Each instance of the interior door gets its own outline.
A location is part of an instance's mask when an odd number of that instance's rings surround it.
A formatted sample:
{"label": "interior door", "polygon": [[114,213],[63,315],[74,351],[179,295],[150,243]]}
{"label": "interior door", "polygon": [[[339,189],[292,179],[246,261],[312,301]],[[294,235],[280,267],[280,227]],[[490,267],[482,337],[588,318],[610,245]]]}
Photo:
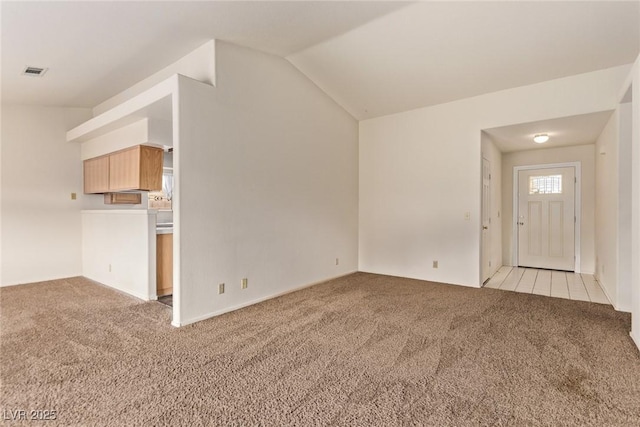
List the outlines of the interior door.
{"label": "interior door", "polygon": [[575,167],[556,168],[527,170],[520,170],[518,176],[518,266],[574,271],[575,263]]}
{"label": "interior door", "polygon": [[483,175],[482,180],[482,233],[481,237],[482,241],[482,280],[483,284],[490,277],[491,271],[491,208],[490,179],[491,181],[490,168],[490,161],[484,158],[482,160],[482,171]]}

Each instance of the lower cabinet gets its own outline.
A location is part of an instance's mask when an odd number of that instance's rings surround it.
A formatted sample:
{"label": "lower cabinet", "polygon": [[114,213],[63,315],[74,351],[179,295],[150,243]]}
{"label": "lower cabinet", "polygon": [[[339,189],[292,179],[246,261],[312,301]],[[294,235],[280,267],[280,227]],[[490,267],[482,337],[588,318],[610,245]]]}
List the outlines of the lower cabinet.
{"label": "lower cabinet", "polygon": [[157,283],[157,296],[159,297],[172,294],[173,282],[173,234],[157,234],[156,249],[156,271],[157,275],[156,279]]}

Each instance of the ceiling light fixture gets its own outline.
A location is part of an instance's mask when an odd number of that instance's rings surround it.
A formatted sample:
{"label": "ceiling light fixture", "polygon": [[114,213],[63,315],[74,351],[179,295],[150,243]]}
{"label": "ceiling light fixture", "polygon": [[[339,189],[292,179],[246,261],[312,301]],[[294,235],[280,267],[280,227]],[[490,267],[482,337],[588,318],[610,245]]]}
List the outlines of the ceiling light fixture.
{"label": "ceiling light fixture", "polygon": [[546,142],[549,140],[549,136],[546,134],[536,134],[533,139],[535,143],[541,144]]}

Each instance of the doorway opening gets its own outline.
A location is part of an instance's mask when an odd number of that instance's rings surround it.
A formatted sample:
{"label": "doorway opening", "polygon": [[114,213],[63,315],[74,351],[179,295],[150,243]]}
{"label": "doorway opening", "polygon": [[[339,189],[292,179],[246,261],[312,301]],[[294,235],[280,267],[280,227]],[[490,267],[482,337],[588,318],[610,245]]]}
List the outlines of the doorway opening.
{"label": "doorway opening", "polygon": [[581,166],[580,162],[520,166],[514,167],[513,184],[513,258],[515,266],[567,271],[580,273],[580,235],[581,213],[580,204]]}
{"label": "doorway opening", "polygon": [[[595,212],[596,208],[596,161],[604,157],[596,153],[596,144],[610,120],[613,111],[609,110],[578,115],[514,124],[481,130],[481,156],[491,160],[491,170],[494,176],[491,182],[491,236],[492,278],[502,266],[513,267],[534,265],[538,268],[555,268],[580,274],[596,274]],[[518,226],[518,211],[518,175],[520,170],[535,169],[546,169],[523,179],[538,192],[530,196],[551,199],[560,195],[553,195],[553,182],[567,179],[547,169],[572,167],[575,172],[573,213],[565,212],[563,204],[557,200],[548,200],[556,203],[540,203],[530,208],[537,208],[540,215],[537,220],[549,220],[549,208],[556,225],[573,225],[573,238],[560,233],[556,236],[545,236],[546,244],[553,243],[551,254],[556,255],[561,250],[571,262],[563,266],[538,264],[530,264],[519,258],[519,228],[525,229],[529,224]],[[481,267],[481,279],[485,278],[484,245],[482,241],[483,225],[478,220],[478,229],[481,254],[478,261]],[[534,137],[542,133],[551,138],[543,145],[535,142]],[[483,187],[481,157],[478,162],[480,184],[478,188],[482,198]],[[532,243],[540,245],[532,249],[541,250],[543,245],[542,236],[538,234],[539,240],[532,239]],[[550,186],[551,194],[545,195],[546,186]],[[478,216],[484,213],[479,205]],[[573,245],[573,254],[567,251]],[[541,208],[546,210],[544,219]],[[561,188],[566,188],[564,180]]]}
{"label": "doorway opening", "polygon": [[173,208],[174,181],[173,168],[173,147],[165,147],[162,181],[162,190],[149,193],[148,208],[157,210],[156,239],[156,292],[159,302],[169,306],[173,308],[173,273],[174,269]]}

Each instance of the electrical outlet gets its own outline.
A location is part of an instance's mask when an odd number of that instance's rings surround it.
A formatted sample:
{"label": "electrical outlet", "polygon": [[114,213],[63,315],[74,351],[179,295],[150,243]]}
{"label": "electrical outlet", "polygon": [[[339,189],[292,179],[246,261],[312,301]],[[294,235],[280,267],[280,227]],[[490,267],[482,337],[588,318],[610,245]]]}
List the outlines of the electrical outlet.
{"label": "electrical outlet", "polygon": [[220,283],[218,286],[218,294],[223,294],[225,291],[225,285],[224,283]]}
{"label": "electrical outlet", "polygon": [[438,261],[436,260],[434,260],[432,266],[433,264],[433,268],[438,268]]}
{"label": "electrical outlet", "polygon": [[469,212],[465,212],[464,217],[465,220],[468,221],[470,220],[471,213]]}
{"label": "electrical outlet", "polygon": [[248,280],[247,278],[243,278],[241,281],[241,289],[246,289],[248,286]]}
{"label": "electrical outlet", "polygon": [[339,258],[336,258],[335,261],[335,265],[339,265]]}
{"label": "electrical outlet", "polygon": [[110,263],[108,266],[108,271],[111,272],[112,270],[112,266]]}
{"label": "electrical outlet", "polygon": [[71,195],[71,200],[76,200],[77,198],[77,194],[74,192],[72,192]]}

